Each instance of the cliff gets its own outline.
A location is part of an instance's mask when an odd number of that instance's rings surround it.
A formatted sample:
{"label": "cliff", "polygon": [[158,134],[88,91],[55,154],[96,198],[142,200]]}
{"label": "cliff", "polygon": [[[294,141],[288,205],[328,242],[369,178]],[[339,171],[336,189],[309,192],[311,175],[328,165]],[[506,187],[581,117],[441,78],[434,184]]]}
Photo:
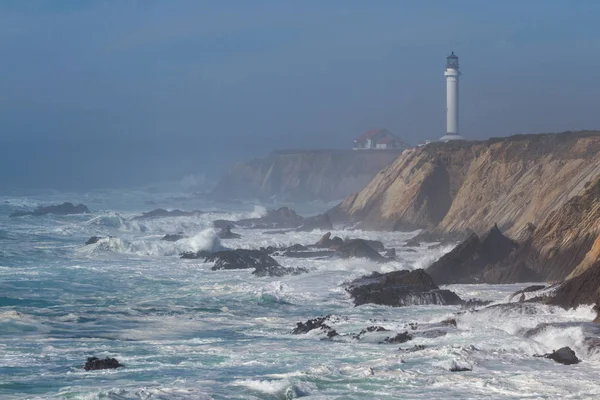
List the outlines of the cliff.
{"label": "cliff", "polygon": [[402,230],[418,228],[426,228],[442,233],[463,232],[470,230],[482,235],[495,224],[509,236],[514,237],[529,223],[539,226],[545,218],[565,204],[569,199],[583,191],[586,184],[600,175],[600,132],[585,131],[556,134],[521,135],[478,142],[435,143],[405,151],[394,163],[385,168],[359,193],[350,196],[331,213],[350,222],[358,222],[363,228]]}
{"label": "cliff", "polygon": [[238,163],[228,170],[218,183],[213,193],[217,198],[238,199],[255,198],[265,200],[276,198],[280,200],[309,201],[316,200],[329,201],[341,199],[365,187],[378,172],[398,157],[401,151],[393,150],[317,150],[315,151],[283,151],[274,153],[264,158]]}

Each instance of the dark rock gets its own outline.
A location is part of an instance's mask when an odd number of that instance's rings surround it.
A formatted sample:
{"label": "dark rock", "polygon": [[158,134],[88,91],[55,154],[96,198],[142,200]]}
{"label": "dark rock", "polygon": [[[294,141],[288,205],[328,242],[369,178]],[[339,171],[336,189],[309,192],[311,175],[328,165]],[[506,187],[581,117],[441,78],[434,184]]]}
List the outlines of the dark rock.
{"label": "dark rock", "polygon": [[454,293],[448,290],[442,290],[437,287],[429,275],[422,269],[412,271],[404,270],[381,274],[376,272],[353,281],[347,286],[347,290],[353,298],[356,306],[369,303],[394,306],[423,305],[427,304],[448,305],[457,305],[462,304],[462,300]]}
{"label": "dark rock", "polygon": [[296,230],[301,231],[311,231],[319,229],[320,230],[329,230],[333,229],[332,223],[327,214],[321,214],[311,217],[305,218],[302,226]]}
{"label": "dark rock", "polygon": [[311,258],[332,257],[336,255],[334,251],[329,250],[324,250],[320,251],[286,251],[282,256],[293,258]]}
{"label": "dark rock", "polygon": [[367,333],[374,332],[384,332],[388,331],[388,330],[380,326],[370,326],[362,330],[356,335],[353,336],[354,339],[359,339],[364,335]]}
{"label": "dark rock", "polygon": [[600,304],[600,260],[598,260],[583,273],[570,279],[560,284],[548,301],[551,304],[560,306],[566,309],[574,308],[582,304],[595,304],[597,309]]}
{"label": "dark rock", "polygon": [[304,323],[300,322],[297,323],[297,327],[292,331],[292,334],[305,334],[315,329],[325,329],[327,330],[332,329],[324,323],[331,318],[331,315],[328,315],[324,317],[319,317],[312,319],[308,320]]}
{"label": "dark rock", "polygon": [[81,204],[76,205],[76,206],[69,202],[64,203],[59,205],[54,205],[36,208],[34,211],[21,211],[12,213],[9,217],[32,216],[41,216],[49,214],[60,215],[85,214],[90,213],[90,210],[85,205]]}
{"label": "dark rock", "polygon": [[396,258],[396,250],[395,248],[391,248],[386,251],[385,256],[386,257],[389,259],[393,259],[392,260]]}
{"label": "dark rock", "polygon": [[546,285],[534,285],[527,287],[516,292],[510,296],[510,300],[514,299],[514,298],[518,297],[521,299],[518,301],[525,301],[525,297],[524,294],[526,293],[530,293],[538,291],[546,288]]}
{"label": "dark rock", "polygon": [[236,222],[235,225],[253,229],[285,229],[298,228],[304,224],[304,218],[300,216],[293,210],[287,207],[283,207],[277,210],[269,210],[265,216],[258,218],[245,219]]}
{"label": "dark rock", "polygon": [[484,307],[492,303],[492,301],[486,301],[479,299],[470,299],[466,301],[461,305],[461,309],[469,310],[477,308]]}
{"label": "dark rock", "polygon": [[407,247],[420,247],[420,245],[421,245],[419,241],[413,238],[405,242],[404,246]]}
{"label": "dark rock", "polygon": [[409,341],[413,339],[413,336],[406,331],[402,333],[398,333],[396,336],[392,337],[388,337],[381,342],[386,344],[403,343]]}
{"label": "dark rock", "polygon": [[538,273],[526,266],[526,264],[522,262],[513,263],[510,259],[504,262],[487,266],[481,274],[481,280],[490,284],[508,283],[531,282],[542,281],[544,280]]}
{"label": "dark rock", "polygon": [[347,241],[337,249],[338,254],[343,258],[365,258],[369,259],[373,261],[382,262],[387,261],[384,257],[379,254],[366,240],[360,239],[353,239]]}
{"label": "dark rock", "polygon": [[496,225],[481,239],[476,234],[472,234],[468,239],[461,243],[453,250],[443,256],[426,270],[437,284],[476,283],[482,281],[482,273],[486,267],[496,264],[507,258],[510,254],[518,245],[510,239],[504,236]]}
{"label": "dark rock", "polygon": [[412,240],[418,243],[429,242],[427,243],[438,242],[441,244],[446,244],[457,243],[465,240],[473,233],[472,231],[456,232],[451,232],[445,233],[426,231],[422,231],[410,240]]}
{"label": "dark rock", "polygon": [[399,351],[407,353],[410,353],[420,351],[425,349],[427,347],[423,345],[415,345],[411,348],[399,348]]}
{"label": "dark rock", "polygon": [[181,254],[180,258],[185,259],[206,259],[206,258],[211,256],[212,252],[205,250],[201,250],[197,252],[185,252]]}
{"label": "dark rock", "polygon": [[94,244],[101,240],[102,239],[104,239],[104,237],[95,236],[91,236],[85,243],[85,245],[89,245]]}
{"label": "dark rock", "polygon": [[326,232],[322,237],[314,246],[314,247],[321,248],[330,248],[331,244],[331,232]]}
{"label": "dark rock", "polygon": [[303,273],[307,273],[308,271],[306,268],[298,267],[297,268],[285,267],[278,265],[261,264],[257,266],[255,270],[252,274],[259,277],[263,277],[267,276],[272,277],[279,277],[287,275],[299,275]]}
{"label": "dark rock", "polygon": [[337,236],[336,236],[331,239],[330,248],[335,250],[342,246],[344,243],[343,239]]}
{"label": "dark rock", "polygon": [[446,326],[451,326],[455,327],[457,326],[457,322],[455,318],[450,318],[443,320],[441,323],[441,325]]}
{"label": "dark rock", "polygon": [[222,228],[220,232],[218,233],[218,237],[221,239],[237,239],[241,238],[241,234],[233,233],[230,226],[225,226],[227,227]]}
{"label": "dark rock", "polygon": [[110,358],[100,359],[96,357],[88,357],[84,367],[85,371],[96,370],[109,369],[113,369],[124,366],[118,362],[115,358]]}
{"label": "dark rock", "polygon": [[214,228],[218,229],[233,228],[236,226],[234,221],[226,220],[214,220],[213,223]]}
{"label": "dark rock", "polygon": [[276,267],[280,266],[276,260],[269,256],[267,251],[238,249],[236,250],[230,250],[214,252],[206,257],[205,262],[215,262],[215,265],[210,269],[215,270],[243,269],[260,268]]}
{"label": "dark rock", "polygon": [[299,244],[295,244],[291,246],[290,246],[285,250],[287,251],[305,251],[309,250],[307,247]]}
{"label": "dark rock", "polygon": [[178,241],[185,238],[186,236],[182,234],[166,234],[161,240],[165,241],[174,242]]}
{"label": "dark rock", "polygon": [[331,338],[335,337],[340,335],[335,331],[337,330],[332,329],[327,332],[327,338],[329,339],[333,339]]}
{"label": "dark rock", "polygon": [[157,209],[144,213],[140,216],[135,217],[132,219],[136,220],[149,219],[171,217],[183,217],[198,216],[204,214],[204,212],[196,210],[192,211],[188,211],[174,210],[170,211],[163,209]]}
{"label": "dark rock", "polygon": [[544,355],[542,357],[554,360],[555,362],[560,363],[565,365],[569,365],[576,364],[580,362],[575,353],[570,347],[563,347],[559,349]]}

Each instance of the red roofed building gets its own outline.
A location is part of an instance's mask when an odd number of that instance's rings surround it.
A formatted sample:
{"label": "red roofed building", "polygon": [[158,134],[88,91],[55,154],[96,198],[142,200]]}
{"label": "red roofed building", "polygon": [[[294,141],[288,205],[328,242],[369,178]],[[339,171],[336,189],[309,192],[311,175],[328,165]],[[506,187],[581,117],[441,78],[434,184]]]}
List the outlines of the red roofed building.
{"label": "red roofed building", "polygon": [[408,147],[405,143],[388,130],[381,128],[373,129],[368,131],[355,140],[353,148],[356,150],[371,149],[404,149]]}

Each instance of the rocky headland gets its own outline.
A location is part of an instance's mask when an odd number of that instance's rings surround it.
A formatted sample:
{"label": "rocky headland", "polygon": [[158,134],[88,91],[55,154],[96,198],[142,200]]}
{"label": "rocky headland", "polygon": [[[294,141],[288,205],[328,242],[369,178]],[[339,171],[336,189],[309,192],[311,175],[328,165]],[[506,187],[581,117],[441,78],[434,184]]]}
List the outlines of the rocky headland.
{"label": "rocky headland", "polygon": [[383,168],[394,161],[401,152],[397,150],[363,150],[359,151],[345,150],[292,150],[275,152],[266,157],[238,163],[228,170],[220,180],[214,190],[213,196],[221,200],[243,199],[254,198],[268,201],[273,199],[298,201],[311,201],[315,200],[330,201],[342,199],[352,193],[362,189]]}

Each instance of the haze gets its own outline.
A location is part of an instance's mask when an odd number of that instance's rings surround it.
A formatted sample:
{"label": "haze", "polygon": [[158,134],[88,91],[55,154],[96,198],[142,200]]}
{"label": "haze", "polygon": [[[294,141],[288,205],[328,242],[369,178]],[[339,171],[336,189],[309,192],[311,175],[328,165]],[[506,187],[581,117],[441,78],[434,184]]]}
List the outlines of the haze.
{"label": "haze", "polygon": [[349,148],[353,138],[371,127],[385,127],[413,144],[445,134],[445,57],[453,50],[459,55],[461,66],[461,133],[470,140],[515,134],[599,128],[597,72],[600,68],[600,35],[597,28],[600,2],[594,1],[275,1],[49,1],[3,1],[0,5],[0,188],[37,188],[76,189],[123,186],[178,179],[191,174],[217,175],[231,163],[282,148]]}

